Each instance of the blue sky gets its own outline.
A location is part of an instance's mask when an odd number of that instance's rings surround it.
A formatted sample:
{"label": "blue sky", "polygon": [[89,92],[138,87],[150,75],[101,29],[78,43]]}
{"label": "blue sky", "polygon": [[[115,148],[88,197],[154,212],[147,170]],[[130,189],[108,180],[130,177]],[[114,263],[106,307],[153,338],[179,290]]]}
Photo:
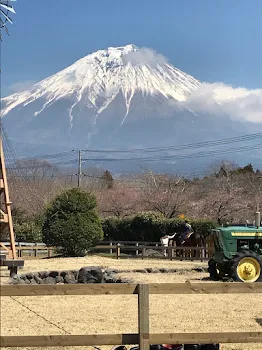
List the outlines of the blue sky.
{"label": "blue sky", "polygon": [[1,45],[2,91],[2,96],[9,94],[12,90],[27,83],[38,81],[66,67],[87,54],[111,46],[119,46],[132,43],[141,47],[150,47],[166,56],[173,65],[203,81],[212,82],[220,81],[225,83],[248,88],[262,88],[262,0],[221,0],[217,1],[205,0],[113,0],[58,0],[54,1],[40,0],[16,0],[15,7],[17,13],[14,17],[15,26],[9,26],[10,37],[5,36]]}

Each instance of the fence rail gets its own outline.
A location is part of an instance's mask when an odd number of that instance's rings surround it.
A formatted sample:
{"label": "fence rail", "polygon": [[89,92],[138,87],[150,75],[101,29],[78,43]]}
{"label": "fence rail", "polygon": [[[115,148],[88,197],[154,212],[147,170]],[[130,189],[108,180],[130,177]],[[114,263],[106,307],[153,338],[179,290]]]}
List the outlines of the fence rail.
{"label": "fence rail", "polygon": [[166,343],[170,344],[221,343],[262,343],[262,332],[220,332],[198,333],[149,333],[149,294],[205,294],[244,293],[262,293],[262,283],[247,284],[243,283],[178,283],[171,284],[168,283],[164,284],[102,284],[50,285],[2,285],[0,288],[1,296],[32,296],[36,297],[40,295],[103,295],[138,294],[138,333],[122,334],[60,335],[24,336],[0,336],[0,347],[23,347],[74,346],[103,345],[124,345],[139,344],[140,350],[149,350],[149,345]]}
{"label": "fence rail", "polygon": [[[143,242],[121,241],[111,241],[109,242],[101,242],[96,246],[90,249],[91,252],[100,251],[107,253],[114,254],[117,259],[124,257],[123,253],[129,252],[128,258],[130,257],[130,253],[134,252],[133,256],[143,258],[150,257],[150,255],[147,255],[147,251],[151,250],[159,252],[163,252],[165,250],[168,254],[165,256],[154,256],[154,258],[164,258],[172,260],[202,260],[200,261],[208,260],[212,256],[213,252],[213,248],[212,244],[208,243],[202,247],[168,246],[170,247],[165,248],[158,242]],[[19,257],[22,257],[24,253],[28,253],[32,254],[36,257],[38,256],[38,252],[43,252],[47,253],[48,257],[52,257],[56,248],[54,247],[49,247],[42,243],[33,243],[29,244],[24,242],[19,242],[16,246],[17,253]],[[4,243],[8,246],[6,242]]]}

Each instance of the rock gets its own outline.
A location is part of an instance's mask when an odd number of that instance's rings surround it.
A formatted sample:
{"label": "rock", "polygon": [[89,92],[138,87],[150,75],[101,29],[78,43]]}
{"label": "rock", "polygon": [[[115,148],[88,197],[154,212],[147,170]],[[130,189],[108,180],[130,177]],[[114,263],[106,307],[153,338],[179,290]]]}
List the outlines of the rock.
{"label": "rock", "polygon": [[103,275],[102,270],[100,267],[92,266],[90,267],[84,267],[80,269],[78,277],[78,283],[101,283],[103,279]]}
{"label": "rock", "polygon": [[38,276],[42,279],[48,277],[49,276],[49,272],[47,271],[40,271],[39,273],[38,271]]}
{"label": "rock", "polygon": [[138,273],[148,273],[147,269],[137,269],[133,270],[133,272]]}
{"label": "rock", "polygon": [[34,278],[34,273],[27,273],[26,276],[27,279],[30,280]]}
{"label": "rock", "polygon": [[46,277],[44,280],[44,284],[55,284],[55,278],[51,277]]}
{"label": "rock", "polygon": [[42,280],[39,276],[35,275],[34,280],[35,280],[37,284],[44,284],[44,280]]}
{"label": "rock", "polygon": [[63,283],[64,282],[64,278],[61,276],[57,276],[55,277],[55,281],[58,285],[58,283]]}
{"label": "rock", "polygon": [[58,274],[64,278],[69,272],[70,271],[62,271]]}
{"label": "rock", "polygon": [[34,280],[36,279],[31,279],[30,282],[30,284],[35,284],[36,286],[37,282]]}
{"label": "rock", "polygon": [[116,283],[117,279],[116,277],[111,274],[110,275],[108,274],[106,275],[104,275],[103,280],[104,283]]}
{"label": "rock", "polygon": [[[76,281],[74,273],[70,271],[69,271],[64,275],[63,280],[64,278],[64,283],[73,284],[73,283],[77,283],[77,281]],[[61,274],[60,274],[61,276],[63,275]]]}
{"label": "rock", "polygon": [[74,271],[70,271],[74,274],[76,280],[78,280],[79,271],[77,270],[72,270]]}
{"label": "rock", "polygon": [[59,272],[57,271],[51,271],[50,273],[49,271],[49,276],[47,277],[51,277],[56,278],[59,274]]}
{"label": "rock", "polygon": [[[15,276],[15,277],[10,279],[10,284],[16,285],[17,284],[22,284],[20,283],[22,280],[17,276]],[[24,282],[24,279],[23,281]]]}
{"label": "rock", "polygon": [[111,274],[115,274],[120,272],[120,270],[114,269],[107,269],[103,272],[109,275]]}
{"label": "rock", "polygon": [[24,280],[25,284],[30,284],[30,280],[26,279]]}
{"label": "rock", "polygon": [[26,276],[27,275],[20,275],[20,279],[25,281],[27,279]]}

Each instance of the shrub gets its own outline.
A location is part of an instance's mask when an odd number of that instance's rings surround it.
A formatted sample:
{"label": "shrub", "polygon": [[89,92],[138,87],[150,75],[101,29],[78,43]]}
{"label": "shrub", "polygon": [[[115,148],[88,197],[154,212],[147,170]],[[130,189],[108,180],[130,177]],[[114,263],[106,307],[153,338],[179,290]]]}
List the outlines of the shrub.
{"label": "shrub", "polygon": [[42,242],[42,219],[41,215],[35,216],[37,215],[31,216],[29,215],[24,211],[19,208],[14,208],[12,211],[13,224],[16,241],[31,242]]}
{"label": "shrub", "polygon": [[88,249],[98,243],[103,237],[102,227],[96,211],[96,200],[95,196],[88,192],[73,188],[56,197],[54,200],[46,210],[44,223],[43,226],[43,241],[48,245],[62,247],[65,255],[70,256],[81,256],[85,255]]}
{"label": "shrub", "polygon": [[[176,232],[178,233],[182,232],[183,228],[180,219],[174,219],[176,218],[169,219],[158,213],[150,212],[146,212],[142,213],[139,213],[133,216],[121,218],[113,217],[109,217],[102,220],[102,226],[107,240],[124,241],[149,241],[147,242],[159,241],[162,236]],[[212,221],[204,220],[192,220],[194,221],[188,220],[191,221],[192,227],[195,231],[201,234],[204,238],[208,236],[211,228],[215,228],[216,224]]]}

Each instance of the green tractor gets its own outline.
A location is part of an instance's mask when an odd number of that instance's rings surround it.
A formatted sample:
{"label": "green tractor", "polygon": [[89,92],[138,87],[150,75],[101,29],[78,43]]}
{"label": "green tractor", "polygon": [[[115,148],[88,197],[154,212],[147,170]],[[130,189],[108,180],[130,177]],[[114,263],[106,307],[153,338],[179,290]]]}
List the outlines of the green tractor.
{"label": "green tractor", "polygon": [[219,280],[225,277],[231,278],[235,281],[249,283],[262,281],[262,229],[261,224],[260,213],[258,210],[256,213],[255,226],[238,226],[220,227],[211,231],[211,236],[214,246],[214,253],[208,264],[208,271],[212,280]]}

